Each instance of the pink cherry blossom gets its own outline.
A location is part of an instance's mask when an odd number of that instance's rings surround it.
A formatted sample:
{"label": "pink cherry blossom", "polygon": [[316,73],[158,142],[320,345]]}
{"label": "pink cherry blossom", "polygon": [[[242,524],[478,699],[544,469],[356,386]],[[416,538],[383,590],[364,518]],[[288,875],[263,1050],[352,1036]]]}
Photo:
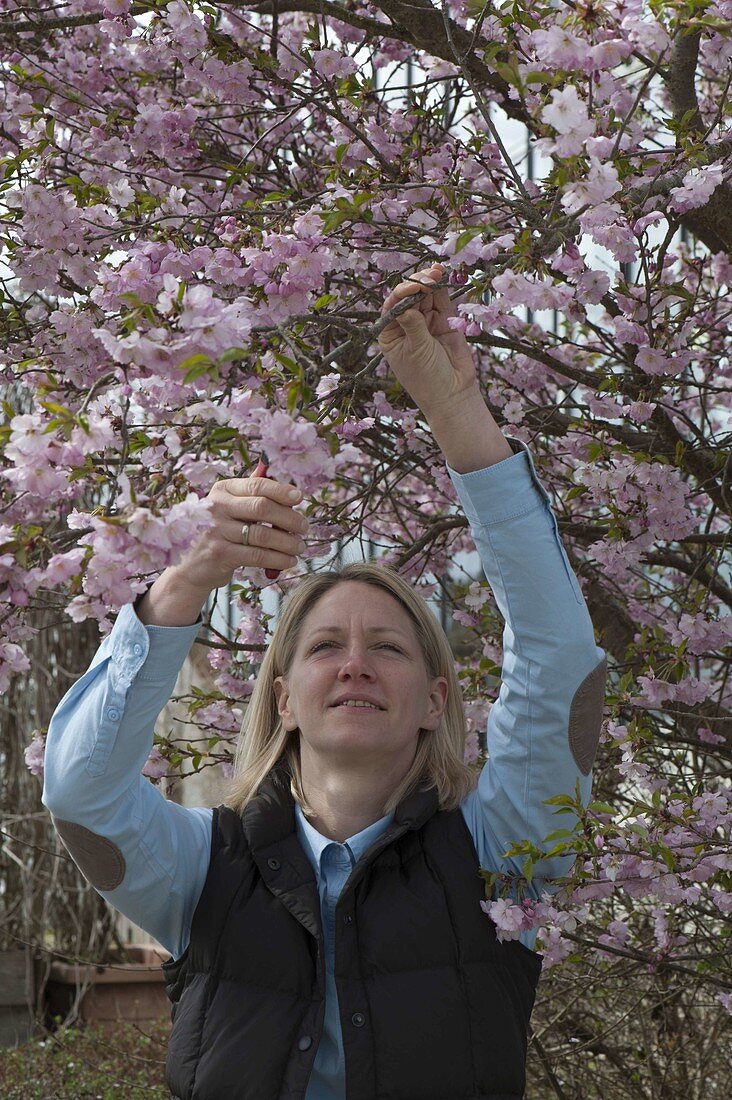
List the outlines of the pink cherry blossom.
{"label": "pink cherry blossom", "polygon": [[617,171],[612,164],[603,164],[595,157],[590,156],[590,168],[586,177],[573,183],[565,189],[562,198],[562,205],[568,212],[576,212],[582,207],[586,205],[597,207],[621,190]]}
{"label": "pink cherry blossom", "polygon": [[580,275],[577,281],[577,299],[584,303],[595,304],[599,303],[610,288],[610,279],[606,272],[592,270],[584,272]]}
{"label": "pink cherry blossom", "polygon": [[314,426],[306,422],[295,421],[281,410],[260,418],[261,444],[269,459],[270,476],[278,480],[291,481],[308,496],[327,482],[335,474],[336,462],[318,437]]}
{"label": "pink cherry blossom", "polygon": [[0,641],[0,692],[6,692],[14,674],[26,672],[31,668],[31,662],[20,646],[12,642]]}
{"label": "pink cherry blossom", "polygon": [[42,778],[44,771],[45,735],[39,730],[34,730],[32,742],[24,749],[24,757],[26,765],[31,773]]}
{"label": "pink cherry blossom", "polygon": [[42,574],[44,582],[50,586],[64,583],[73,577],[79,574],[86,552],[83,547],[76,547],[64,553],[54,555],[50,558],[47,566]]}
{"label": "pink cherry blossom", "polygon": [[494,923],[496,927],[496,936],[500,943],[506,940],[518,939],[520,933],[529,927],[526,911],[519,905],[512,904],[503,899],[493,902],[480,901],[481,907]]}
{"label": "pink cherry blossom", "polygon": [[711,165],[700,168],[691,168],[685,175],[681,186],[671,189],[671,205],[673,209],[680,213],[699,207],[707,203],[712,194],[724,182],[725,174],[721,165]]}
{"label": "pink cherry blossom", "polygon": [[196,718],[201,727],[223,737],[227,737],[238,734],[242,724],[243,713],[240,708],[230,706],[228,702],[217,701],[197,711]]}
{"label": "pink cherry blossom", "polygon": [[165,6],[166,15],[165,25],[172,42],[183,49],[183,56],[192,58],[206,46],[208,38],[206,31],[199,17],[181,0],[173,0]]}
{"label": "pink cherry blossom", "polygon": [[708,727],[698,727],[697,734],[699,740],[709,744],[725,744],[725,737],[722,735],[713,733]]}
{"label": "pink cherry blossom", "polygon": [[588,45],[587,41],[570,32],[567,28],[555,25],[547,29],[541,29],[535,30],[531,33],[530,40],[538,58],[543,62],[565,69],[575,69],[584,67],[588,53]]}
{"label": "pink cherry blossom", "polygon": [[614,68],[629,57],[632,52],[632,45],[626,39],[619,38],[615,39],[607,39],[591,47],[586,53],[584,61],[588,68],[594,71]]}
{"label": "pink cherry blossom", "polygon": [[691,354],[674,353],[670,355],[656,348],[646,347],[639,349],[635,360],[638,367],[646,373],[652,375],[675,374],[680,373],[688,364]]}
{"label": "pink cherry blossom", "polygon": [[718,621],[711,621],[700,614],[695,616],[682,613],[677,624],[670,627],[670,639],[674,645],[679,645],[685,640],[687,644],[687,650],[697,656],[709,649],[723,649],[732,639],[732,615],[728,615]]}
{"label": "pink cherry blossom", "polygon": [[333,392],[339,384],[341,376],[337,373],[333,372],[322,377],[316,388],[317,395],[322,398]]}
{"label": "pink cherry blossom", "polygon": [[578,154],[582,149],[583,142],[593,134],[594,125],[588,117],[586,105],[580,98],[575,85],[568,85],[564,89],[551,91],[551,102],[544,107],[541,113],[542,121],[554,128],[559,136],[553,143],[554,151],[560,156],[568,156]]}
{"label": "pink cherry blossom", "polygon": [[166,776],[170,770],[170,766],[167,760],[162,754],[158,746],[154,745],[151,750],[147,760],[142,769],[142,774],[155,781]]}
{"label": "pink cherry blossom", "polygon": [[355,61],[351,58],[343,55],[332,49],[314,50],[312,54],[314,68],[321,75],[327,79],[335,77],[345,77],[355,72],[357,68]]}

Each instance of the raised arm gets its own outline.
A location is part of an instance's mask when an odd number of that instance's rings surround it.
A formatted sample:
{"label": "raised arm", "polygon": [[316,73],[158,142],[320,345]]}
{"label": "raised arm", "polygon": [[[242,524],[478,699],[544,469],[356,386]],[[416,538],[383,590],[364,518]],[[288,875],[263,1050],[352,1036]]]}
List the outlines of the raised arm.
{"label": "raised arm", "polygon": [[403,308],[411,296],[418,292],[420,300],[399,314],[380,332],[379,345],[393,372],[423,413],[450,467],[460,473],[483,469],[510,456],[513,450],[489,411],[481,395],[471,351],[463,334],[449,328],[448,318],[456,312],[445,287],[439,285],[445,273],[441,264],[433,264],[397,286],[387,297],[382,308],[382,315]]}
{"label": "raised arm", "polygon": [[[446,290],[435,286],[445,279],[443,265],[436,264],[399,285],[385,300],[383,312],[397,309],[410,294],[420,293],[419,301],[384,327],[379,344],[396,376],[422,410],[443,453],[504,624],[501,688],[490,714],[487,735],[489,758],[480,776],[478,787],[461,806],[484,868],[520,875],[524,859],[503,854],[516,843],[527,838],[537,845],[555,828],[575,825],[572,815],[559,816],[543,801],[557,794],[574,794],[577,780],[585,806],[591,793],[591,768],[599,738],[607,666],[604,651],[597,646],[586,603],[561,541],[549,496],[541,483],[526,444],[503,435],[482,398],[470,349],[462,333],[449,329],[448,317],[455,312]],[[572,855],[537,862],[529,893],[536,897],[571,868]],[[520,936],[526,946],[532,946],[535,932]]]}
{"label": "raised arm", "polygon": [[[110,634],[104,639],[88,670],[63,697],[50,720],[46,746],[42,799],[66,848],[92,886],[112,905],[153,936],[177,958],[186,947],[192,916],[206,877],[210,851],[211,809],[187,809],[165,799],[141,772],[152,748],[154,721],[170,697],[180,670],[201,625],[200,612],[209,591],[225,583],[239,567],[288,568],[299,546],[295,531],[304,530],[305,519],[293,510],[294,502],[286,498],[290,488],[268,479],[233,479],[218,483],[212,490],[214,523],[197,542],[181,564],[165,571],[141,599],[122,608]],[[247,546],[241,540],[242,522],[256,523],[256,534]]]}
{"label": "raised arm", "polygon": [[191,626],[175,628],[142,625],[130,603],[121,609],[111,633],[105,638],[86,673],[67,692],[51,717],[46,745],[42,802],[49,810],[59,836],[86,879],[113,906],[143,928],[175,956],[186,924],[190,921],[207,870],[210,841],[210,810],[188,810],[167,801],[141,772],[152,748],[154,722],[170,697],[180,669],[200,627],[200,619]]}
{"label": "raised arm", "polygon": [[[604,651],[596,645],[588,608],[559,536],[549,498],[537,475],[529,449],[519,440],[511,439],[515,454],[488,469],[461,474],[448,469],[467,517],[484,572],[505,622],[500,692],[489,714],[487,737],[488,757],[477,788],[462,807],[478,847],[482,867],[507,873],[522,873],[523,859],[502,857],[504,852],[520,840],[528,839],[538,846],[553,829],[574,827],[575,815],[556,815],[556,806],[544,805],[544,800],[561,793],[574,796],[577,780],[585,807],[589,801],[592,781],[591,770],[599,738],[607,667]],[[536,863],[529,894],[536,897],[571,868],[574,856],[557,856]]]}

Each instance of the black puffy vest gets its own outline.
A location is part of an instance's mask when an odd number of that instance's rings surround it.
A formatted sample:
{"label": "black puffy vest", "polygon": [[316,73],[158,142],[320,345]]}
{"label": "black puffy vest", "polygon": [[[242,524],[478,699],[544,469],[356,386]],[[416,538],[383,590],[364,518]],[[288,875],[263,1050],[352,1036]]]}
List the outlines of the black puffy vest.
{"label": "black puffy vest", "polygon": [[[347,1100],[518,1100],[524,1096],[527,1031],[541,969],[541,957],[517,941],[498,942],[493,923],[479,905],[486,898],[476,850],[460,809],[440,812],[436,790],[414,791],[398,805],[393,822],[354,866],[336,906],[335,975],[345,1055]],[[222,805],[213,811],[212,849],[208,874],[193,918],[190,943],[180,959],[163,964],[173,1021],[166,1068],[166,1080],[176,1100],[304,1100],[324,1021],[325,967],[320,905],[314,872],[298,840],[288,774],[279,764],[241,815]]]}

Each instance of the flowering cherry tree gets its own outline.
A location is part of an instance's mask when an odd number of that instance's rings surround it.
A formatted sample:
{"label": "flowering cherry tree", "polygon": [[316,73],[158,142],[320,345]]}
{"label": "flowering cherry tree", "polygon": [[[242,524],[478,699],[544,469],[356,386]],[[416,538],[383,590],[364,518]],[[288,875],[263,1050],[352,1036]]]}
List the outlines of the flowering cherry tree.
{"label": "flowering cherry tree", "polygon": [[[208,3],[89,0],[23,5],[0,4],[4,359],[0,539],[0,689],[28,673],[38,607],[111,629],[112,615],[180,556],[208,518],[202,501],[217,478],[249,473],[264,449],[274,478],[294,481],[309,498],[313,559],[326,556],[333,538],[368,537],[426,596],[436,591],[457,552],[473,547],[436,443],[378,353],[381,305],[391,285],[437,258],[446,265],[459,327],[473,348],[485,399],[504,430],[530,443],[612,671],[592,803],[585,811],[574,792],[557,792],[557,830],[544,845],[578,854],[571,880],[543,901],[492,879],[484,907],[505,938],[537,926],[546,975],[564,1008],[546,1013],[532,1035],[533,1079],[563,1097],[562,1083],[607,1080],[602,1096],[693,1096],[703,1081],[725,1092],[708,1043],[729,1035],[732,994],[729,942],[732,914],[730,656],[732,589],[724,561],[730,518],[730,292],[732,281],[731,1],[727,0],[497,0],[278,0]],[[189,754],[197,768],[228,760],[265,643],[264,574],[235,577],[236,637],[209,648],[217,692],[191,699],[190,716],[202,738],[186,747],[157,743],[146,770],[154,778]],[[460,668],[471,729],[483,722],[499,682],[501,621],[488,589],[467,578],[450,585],[455,617],[473,640]],[[27,732],[29,767],[42,771],[43,729]],[[516,838],[527,886],[541,851]],[[586,964],[574,1000],[566,995],[570,963]],[[642,1038],[632,1037],[627,1018],[643,1021]]]}

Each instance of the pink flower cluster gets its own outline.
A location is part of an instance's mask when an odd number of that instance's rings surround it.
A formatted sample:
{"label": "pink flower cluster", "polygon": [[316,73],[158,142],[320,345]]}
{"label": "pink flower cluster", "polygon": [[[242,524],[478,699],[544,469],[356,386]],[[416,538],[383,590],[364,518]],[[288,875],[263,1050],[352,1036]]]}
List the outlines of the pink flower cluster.
{"label": "pink flower cluster", "polygon": [[68,606],[68,612],[76,622],[92,616],[101,619],[109,609],[115,610],[132,601],[147,588],[147,580],[139,578],[139,574],[154,574],[175,563],[214,521],[209,512],[210,503],[191,492],[184,500],[172,505],[164,516],[154,515],[150,509],[137,506],[126,521],[116,517],[105,519],[95,515],[74,510],[67,518],[68,527],[77,530],[92,529],[79,537],[78,545],[92,549],[83,580],[84,596],[75,597]]}
{"label": "pink flower cluster", "polygon": [[34,730],[31,743],[24,749],[24,757],[25,763],[31,773],[32,774],[42,778],[44,773],[45,735],[39,730]]}

